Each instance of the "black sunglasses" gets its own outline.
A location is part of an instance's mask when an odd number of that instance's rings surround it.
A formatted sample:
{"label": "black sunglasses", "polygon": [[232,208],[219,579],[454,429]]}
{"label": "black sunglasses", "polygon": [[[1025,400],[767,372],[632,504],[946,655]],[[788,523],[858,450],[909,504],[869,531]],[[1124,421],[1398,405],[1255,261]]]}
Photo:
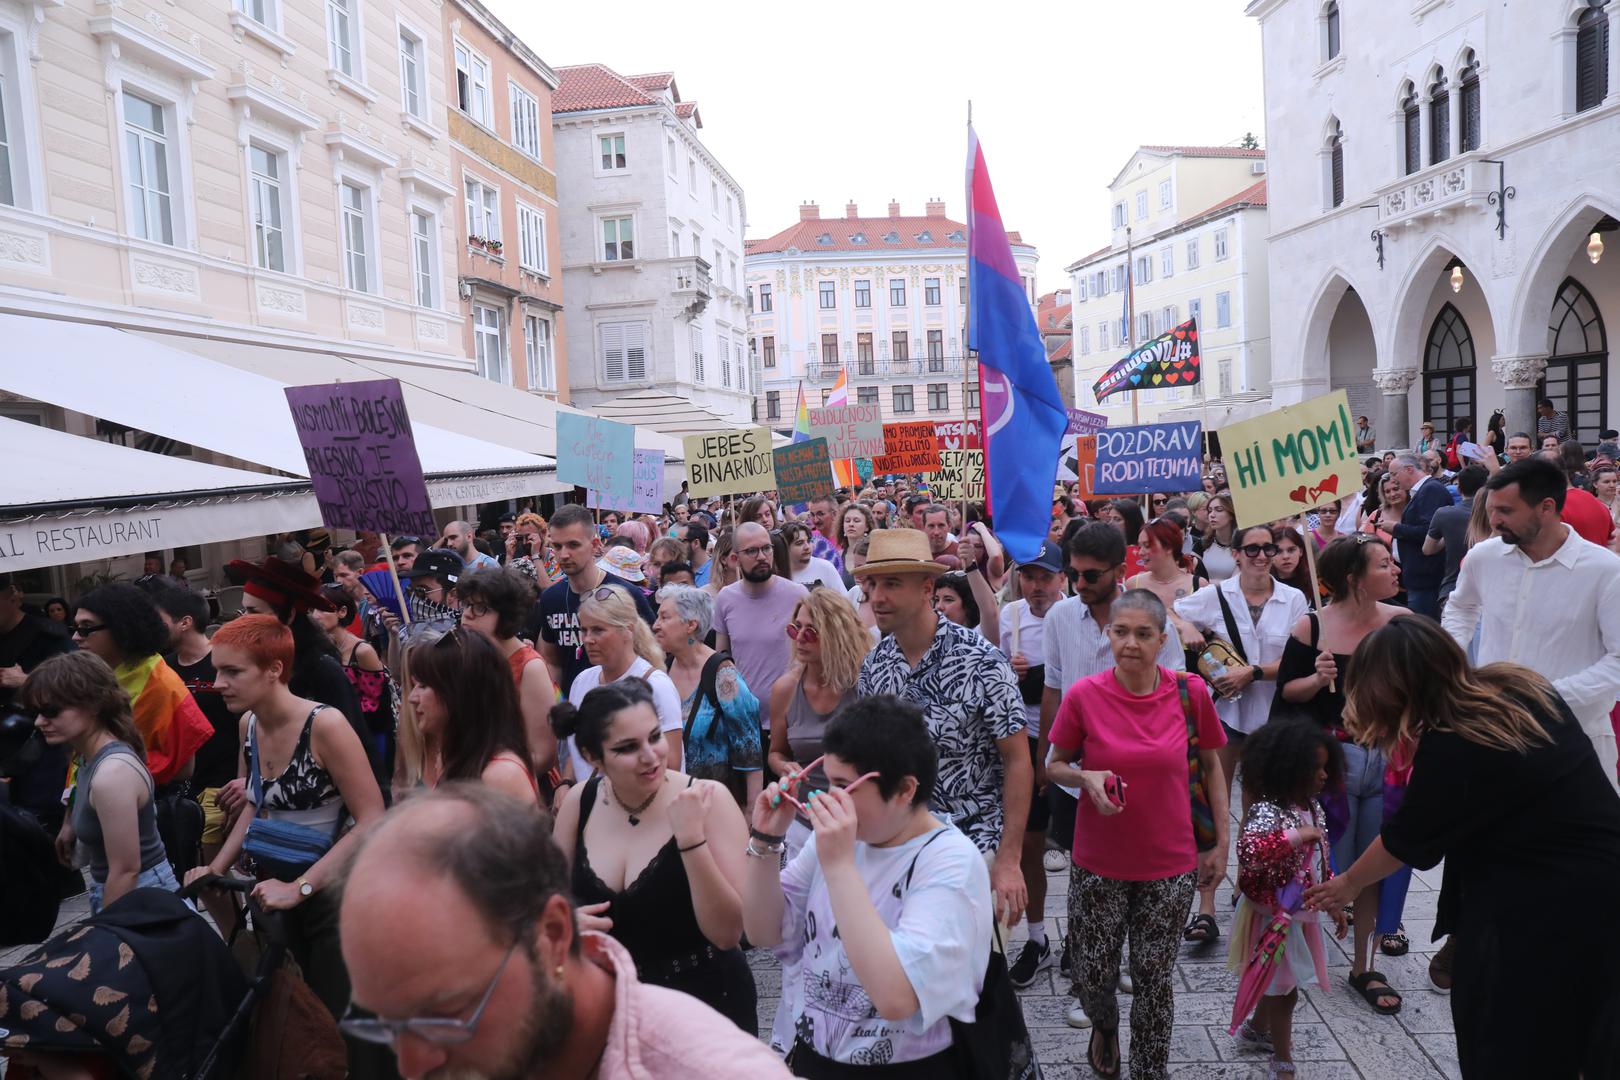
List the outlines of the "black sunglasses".
{"label": "black sunglasses", "polygon": [[57,718],[63,710],[63,706],[52,704],[38,706],[34,709],[34,713],[37,717],[49,720],[53,720]]}
{"label": "black sunglasses", "polygon": [[1082,579],[1088,584],[1095,584],[1106,574],[1112,574],[1114,570],[1103,570],[1089,569],[1082,571],[1077,570],[1072,567],[1064,569],[1068,580],[1072,583]]}
{"label": "black sunglasses", "polygon": [[73,634],[79,637],[86,638],[95,633],[106,629],[106,624],[80,623],[73,624]]}
{"label": "black sunglasses", "polygon": [[1280,550],[1277,544],[1272,543],[1262,544],[1251,544],[1242,546],[1239,550],[1248,557],[1255,558],[1263,554],[1267,557],[1274,557]]}

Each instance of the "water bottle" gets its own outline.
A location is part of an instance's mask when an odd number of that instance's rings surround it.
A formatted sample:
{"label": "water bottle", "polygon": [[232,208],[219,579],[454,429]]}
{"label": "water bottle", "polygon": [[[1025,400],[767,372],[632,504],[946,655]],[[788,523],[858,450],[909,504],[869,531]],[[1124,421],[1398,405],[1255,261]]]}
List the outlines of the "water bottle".
{"label": "water bottle", "polygon": [[[1200,656],[1208,670],[1210,680],[1214,680],[1229,673],[1229,668],[1214,657],[1211,652],[1206,651]],[[1240,701],[1243,694],[1239,693],[1226,699],[1235,702]]]}

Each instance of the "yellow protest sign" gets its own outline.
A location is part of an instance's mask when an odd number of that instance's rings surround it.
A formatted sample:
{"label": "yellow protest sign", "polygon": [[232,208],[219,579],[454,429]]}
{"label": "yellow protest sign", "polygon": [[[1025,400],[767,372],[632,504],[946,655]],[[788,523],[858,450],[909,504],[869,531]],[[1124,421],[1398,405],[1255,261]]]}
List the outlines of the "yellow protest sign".
{"label": "yellow protest sign", "polygon": [[767,427],[752,428],[725,430],[707,434],[687,436],[683,441],[691,497],[706,497],[733,494],[751,494],[776,488],[771,436]]}
{"label": "yellow protest sign", "polygon": [[985,487],[984,452],[980,449],[967,450],[941,450],[940,455],[940,466],[928,481],[927,488],[939,502],[957,502],[965,498],[969,501],[983,501]]}
{"label": "yellow protest sign", "polygon": [[1346,392],[1342,390],[1292,406],[1220,430],[1220,443],[1239,525],[1255,525],[1283,519],[1351,495],[1361,483],[1353,425]]}

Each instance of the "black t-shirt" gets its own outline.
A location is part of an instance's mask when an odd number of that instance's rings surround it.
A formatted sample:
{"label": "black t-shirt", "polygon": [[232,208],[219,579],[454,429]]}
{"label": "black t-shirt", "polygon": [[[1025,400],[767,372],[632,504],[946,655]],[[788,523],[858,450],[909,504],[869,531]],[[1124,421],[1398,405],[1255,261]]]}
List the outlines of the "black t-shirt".
{"label": "black t-shirt", "polygon": [[[565,578],[546,588],[536,605],[539,622],[538,639],[554,646],[558,649],[561,680],[560,695],[566,696],[574,678],[581,671],[592,665],[584,652],[579,626],[578,610],[583,598],[572,591],[569,581]],[[635,600],[638,611],[650,626],[655,614],[645,592],[627,580],[605,572],[600,585],[620,587]]]}
{"label": "black t-shirt", "polygon": [[[20,622],[9,631],[0,632],[0,667],[20,666],[26,675],[49,657],[72,651],[74,647],[67,628],[55,622],[33,614],[24,613]],[[0,687],[0,705],[9,704],[14,700],[17,690]]]}
{"label": "black t-shirt", "polygon": [[[62,817],[61,796],[65,782],[69,753],[65,744],[53,747],[46,745],[38,763],[10,781],[8,794],[12,803],[33,813],[47,824],[47,831],[54,832]],[[66,628],[42,617],[27,613],[12,630],[0,634],[0,667],[20,666],[26,674],[51,657],[72,651],[74,646]],[[0,687],[0,705],[8,705],[16,698],[17,690]]]}
{"label": "black t-shirt", "polygon": [[225,705],[221,692],[215,688],[216,672],[210,652],[193,665],[183,665],[173,652],[165,657],[165,662],[182,680],[213,728],[213,735],[197,750],[191,784],[194,791],[221,787],[238,776],[238,738],[240,714],[232,711]]}

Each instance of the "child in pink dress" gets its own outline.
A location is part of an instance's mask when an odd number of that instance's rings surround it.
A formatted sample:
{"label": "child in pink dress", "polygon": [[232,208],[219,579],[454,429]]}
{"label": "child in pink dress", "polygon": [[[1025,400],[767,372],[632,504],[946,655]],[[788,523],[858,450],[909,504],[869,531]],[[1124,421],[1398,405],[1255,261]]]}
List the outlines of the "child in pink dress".
{"label": "child in pink dress", "polygon": [[[1311,720],[1272,720],[1247,740],[1242,760],[1245,794],[1254,798],[1246,811],[1237,847],[1241,896],[1230,937],[1228,966],[1240,975],[1250,966],[1278,912],[1291,913],[1278,962],[1251,1019],[1233,1025],[1243,1042],[1273,1051],[1268,1078],[1293,1077],[1292,1018],[1300,986],[1312,982],[1327,989],[1326,957],[1319,912],[1302,908],[1303,889],[1331,877],[1325,845],[1325,817],[1316,797],[1330,781],[1342,777],[1343,757],[1337,741]],[[1342,914],[1334,917],[1337,935],[1343,938],[1346,928]]]}

